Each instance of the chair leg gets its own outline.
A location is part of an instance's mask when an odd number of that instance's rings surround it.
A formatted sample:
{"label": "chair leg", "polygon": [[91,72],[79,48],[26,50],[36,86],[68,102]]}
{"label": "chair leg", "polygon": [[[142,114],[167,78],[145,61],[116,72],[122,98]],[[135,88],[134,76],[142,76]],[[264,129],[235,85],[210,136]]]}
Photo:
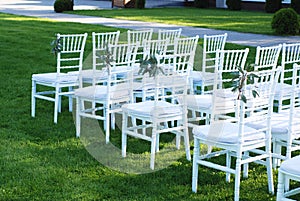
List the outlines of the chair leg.
{"label": "chair leg", "polygon": [[153,171],[154,170],[155,162],[155,156],[157,145],[157,127],[158,127],[157,123],[153,123],[152,137],[151,144],[151,148],[150,163],[150,167]]}
{"label": "chair leg", "polygon": [[[226,155],[226,167],[229,168],[231,167],[231,156],[230,152],[227,152]],[[230,180],[231,174],[228,172],[226,172],[226,182],[230,182]],[[209,147],[211,147],[210,145]]]}
{"label": "chair leg", "polygon": [[59,87],[56,87],[55,94],[54,109],[54,123],[57,123],[58,115],[58,111],[60,111],[61,105],[60,107],[61,100],[60,102],[61,98],[59,92]]}
{"label": "chair leg", "polygon": [[273,147],[273,151],[275,155],[275,157],[273,157],[273,166],[275,169],[280,166],[280,159],[276,157],[277,153],[279,156],[281,153],[281,145],[278,144],[275,138],[273,141],[272,139]]}
{"label": "chair leg", "polygon": [[269,192],[272,194],[274,194],[274,190],[273,177],[272,162],[272,160],[271,153],[270,153],[268,158],[266,158],[267,172],[268,180],[268,184]]}
{"label": "chair leg", "polygon": [[[68,95],[69,103],[69,112],[72,112],[73,106],[73,96],[72,95]],[[72,92],[73,91],[73,87],[69,87],[69,92]]]}
{"label": "chair leg", "polygon": [[284,174],[280,171],[278,173],[278,179],[277,194],[276,201],[282,201],[284,197],[284,188],[285,178]]}
{"label": "chair leg", "polygon": [[62,89],[57,87],[56,86],[55,95],[58,91],[59,96],[58,94],[58,110],[56,110],[60,113],[61,113],[62,103],[62,94],[61,96]]}
{"label": "chair leg", "polygon": [[127,135],[126,131],[127,133],[128,123],[128,117],[126,113],[124,112],[123,111],[122,118],[122,157],[126,157],[127,141]]}
{"label": "chair leg", "polygon": [[105,122],[104,122],[106,130],[105,129],[106,143],[107,144],[109,143],[110,133],[110,117],[109,106],[110,108],[109,104],[106,104],[105,107]]}
{"label": "chair leg", "polygon": [[35,117],[35,114],[36,100],[35,96],[36,92],[36,83],[33,79],[32,81],[32,89],[31,104],[31,116],[34,117]]}
{"label": "chair leg", "polygon": [[237,153],[240,154],[237,157],[236,162],[235,177],[235,182],[234,197],[234,201],[238,201],[239,199],[240,190],[240,186],[241,170],[241,154]]}
{"label": "chair leg", "polygon": [[185,132],[184,141],[185,145],[186,157],[188,161],[191,161],[190,147],[189,140],[188,132]]}
{"label": "chair leg", "polygon": [[192,175],[192,191],[196,193],[197,192],[198,176],[198,166],[199,166],[197,161],[199,156],[200,150],[200,144],[199,140],[195,138],[194,141],[194,149],[193,158]]}
{"label": "chair leg", "polygon": [[[247,163],[246,162],[243,166],[243,176],[244,178],[248,178],[248,174],[249,170],[248,172],[249,168],[249,164]],[[244,155],[245,157],[249,157],[249,152],[245,152]]]}
{"label": "chair leg", "polygon": [[81,100],[77,97],[76,100],[76,137],[80,137],[81,124],[81,120],[80,117],[81,119],[80,112],[81,108],[81,104],[83,104]]}

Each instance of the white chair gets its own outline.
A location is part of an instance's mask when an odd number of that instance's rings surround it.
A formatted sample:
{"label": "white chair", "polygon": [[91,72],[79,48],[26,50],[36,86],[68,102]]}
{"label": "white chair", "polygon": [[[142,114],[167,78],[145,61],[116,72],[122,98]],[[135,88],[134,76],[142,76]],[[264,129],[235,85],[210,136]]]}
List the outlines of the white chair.
{"label": "white chair", "polygon": [[[78,73],[69,73],[72,72],[78,72],[82,67],[84,50],[87,37],[87,33],[82,34],[56,34],[56,42],[58,42],[57,61],[56,72],[50,73],[32,74],[32,84],[31,113],[32,117],[35,117],[36,99],[41,99],[54,102],[54,123],[57,123],[58,116],[58,112],[61,112],[61,96],[69,96],[69,111],[72,111],[72,95],[74,94],[73,87],[78,87]],[[43,86],[47,88],[45,88],[38,86]]]}
{"label": "white chair", "polygon": [[[148,78],[154,82],[155,90],[154,100],[143,101],[143,102],[127,104],[122,107],[123,114],[122,129],[122,156],[126,158],[127,146],[127,137],[130,136],[151,142],[150,168],[154,170],[155,162],[155,154],[159,149],[159,138],[160,134],[168,132],[176,134],[176,141],[177,147],[179,150],[180,138],[184,137],[184,142],[186,154],[186,159],[191,160],[190,153],[189,140],[187,123],[187,119],[185,104],[180,104],[176,102],[178,96],[185,96],[187,92],[187,76],[176,75],[157,75],[155,78],[151,77]],[[165,122],[172,122],[177,120],[177,123],[171,126],[166,126]],[[162,93],[165,88],[171,89],[171,94]],[[138,124],[135,120],[141,120],[142,124]],[[174,100],[169,102],[168,99]],[[145,128],[148,131],[144,132]]]}
{"label": "white chair", "polygon": [[290,190],[289,188],[289,184],[290,180],[300,182],[300,168],[299,170],[300,162],[300,156],[296,156],[283,162],[280,167],[278,171],[278,180],[277,195],[276,200],[279,201],[297,201],[294,199],[289,199],[288,197],[295,195],[300,193],[300,188],[298,187],[294,188]]}
{"label": "white chair", "polygon": [[[255,162],[265,165],[267,168],[269,192],[274,193],[273,179],[272,174],[271,151],[271,137],[270,120],[272,112],[274,89],[274,76],[276,69],[272,69],[258,72],[259,79],[255,85],[250,85],[244,86],[244,94],[247,98],[247,104],[240,100],[235,100],[235,111],[232,118],[224,118],[222,117],[232,110],[232,105],[224,102],[222,94],[226,94],[226,98],[232,90],[221,90],[221,97],[218,88],[218,81],[214,85],[213,101],[214,109],[212,113],[212,117],[209,125],[204,125],[193,127],[194,143],[194,149],[192,175],[192,188],[193,192],[197,192],[198,178],[198,167],[200,165],[226,172],[226,181],[230,182],[230,174],[235,174],[234,200],[238,201],[240,196],[239,190],[240,186],[241,169],[244,164],[244,169],[243,176],[248,178],[248,163]],[[251,128],[246,124],[266,119],[270,122],[259,129]],[[226,165],[219,164],[216,160],[208,160],[222,155],[226,155]],[[203,144],[213,146],[217,148],[210,153],[205,154],[202,150]],[[258,90],[259,97],[254,98],[251,94],[252,89]],[[236,157],[235,165],[231,165],[231,158]],[[222,78],[218,76],[217,80],[222,82]],[[245,115],[249,112],[254,114],[250,116]],[[257,88],[258,84],[264,87]],[[278,73],[275,79],[279,77]]]}
{"label": "white chair", "polygon": [[[110,126],[114,129],[115,121],[114,114],[121,112],[121,105],[132,101],[132,95],[131,91],[132,85],[132,67],[135,61],[137,49],[137,45],[121,44],[116,45],[110,45],[105,59],[106,61],[106,68],[101,70],[102,74],[101,76],[99,72],[95,74],[96,78],[90,86],[79,88],[75,90],[75,95],[77,103],[76,106],[76,136],[80,138],[81,128],[81,117],[87,117],[103,121],[107,144],[109,142],[110,130]],[[122,79],[116,78],[120,72],[124,75]],[[107,79],[98,80],[99,76]],[[81,72],[79,76],[82,82]]]}
{"label": "white chair", "polygon": [[[291,89],[289,89],[290,94],[289,95],[290,99],[290,103],[283,106],[279,112],[273,112],[271,120],[271,128],[273,148],[273,160],[275,168],[280,165],[280,160],[285,160],[291,158],[293,152],[300,149],[300,139],[299,141],[300,133],[300,101],[299,96],[300,90],[299,86],[300,72],[300,65],[294,64],[293,66],[293,70],[291,78],[292,82]],[[259,128],[268,122],[264,121],[259,122],[259,121],[247,126],[255,128]],[[275,95],[277,88],[275,85]],[[283,152],[282,147],[286,148]]]}
{"label": "white chair", "polygon": [[[300,65],[294,64],[293,67],[292,78],[292,82],[290,92],[290,104],[284,105],[278,113],[273,113],[271,122],[272,126],[273,155],[274,158],[285,160],[291,158],[293,152],[300,149],[300,100],[299,96],[300,92]],[[276,160],[274,165],[279,166],[280,164],[280,160]],[[287,147],[284,153],[282,147]]]}
{"label": "white chair", "polygon": [[[227,79],[222,80],[224,84],[219,84],[218,87],[219,89],[232,87],[230,83],[226,85],[225,82],[231,82],[232,77],[233,73],[238,72],[238,67],[244,69],[249,51],[249,48],[238,50],[217,50],[216,55],[215,67],[216,71],[213,79],[214,83],[218,77],[222,77],[227,75]],[[192,115],[189,119],[189,126],[193,127],[194,126],[200,124],[197,122],[204,119],[208,124],[212,110],[212,96],[213,92],[211,88],[210,94],[206,93],[202,94],[191,94],[187,95],[187,107],[189,111],[191,111]]]}
{"label": "white chair", "polygon": [[192,92],[197,94],[199,90],[197,89],[201,86],[201,94],[208,93],[210,92],[206,92],[206,87],[211,86],[211,89],[214,82],[214,75],[216,64],[215,66],[216,58],[216,51],[220,50],[224,50],[227,38],[227,33],[223,33],[225,34],[211,35],[204,35],[203,41],[202,60],[202,69],[201,71],[197,70],[193,70],[191,73],[191,86]]}
{"label": "white chair", "polygon": [[278,102],[278,112],[280,112],[282,108],[283,102],[285,100],[286,100],[290,99],[291,89],[292,89],[291,82],[292,77],[291,74],[293,70],[292,65],[292,64],[296,63],[300,64],[300,43],[285,44],[285,42],[282,46],[281,64],[282,68],[283,71],[281,75],[280,82],[277,84],[275,94],[274,100]]}
{"label": "white chair", "polygon": [[159,29],[158,32],[158,39],[160,40],[164,40],[168,39],[169,41],[168,47],[167,50],[167,54],[173,54],[174,52],[175,40],[181,37],[182,28],[178,28],[180,29]]}

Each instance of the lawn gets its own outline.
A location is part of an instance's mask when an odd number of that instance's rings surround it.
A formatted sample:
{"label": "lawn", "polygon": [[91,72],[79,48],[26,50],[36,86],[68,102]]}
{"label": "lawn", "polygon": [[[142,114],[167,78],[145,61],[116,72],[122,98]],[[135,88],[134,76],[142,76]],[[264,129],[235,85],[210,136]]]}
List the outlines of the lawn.
{"label": "lawn", "polygon": [[[57,124],[53,124],[53,103],[37,100],[37,110],[35,119],[31,117],[31,75],[34,73],[51,72],[55,71],[55,57],[51,53],[50,43],[55,37],[55,33],[89,33],[85,57],[87,66],[91,49],[91,32],[102,32],[113,31],[117,29],[95,25],[49,21],[36,18],[24,17],[0,13],[0,34],[1,38],[0,71],[1,79],[0,102],[1,106],[0,123],[0,148],[1,152],[0,159],[0,200],[54,200],[58,201],[73,200],[173,200],[233,200],[234,182],[225,183],[225,173],[201,167],[199,171],[199,190],[197,194],[191,192],[191,162],[185,160],[184,154],[168,166],[157,171],[141,174],[127,173],[119,169],[111,168],[109,164],[104,164],[98,161],[89,151],[93,148],[97,148],[96,143],[91,147],[86,147],[83,141],[75,137],[75,128],[73,114],[69,112],[65,100]],[[275,200],[275,195],[268,194],[266,172],[265,168],[259,165],[250,165],[249,179],[242,179],[241,186],[241,200]],[[149,156],[150,145],[146,143],[138,143],[137,148],[142,156]],[[112,133],[112,141],[116,146],[120,146],[120,130],[118,129]],[[255,48],[251,48],[249,60],[253,61]],[[225,48],[245,48],[237,45],[228,44]],[[162,142],[162,147],[170,141],[167,135]],[[274,171],[275,188],[277,183],[277,171]],[[125,33],[125,29],[120,31]]]}
{"label": "lawn", "polygon": [[180,8],[149,8],[145,9],[123,9],[101,10],[78,10],[67,13],[72,13],[81,15],[85,15],[105,17],[121,19],[165,23],[186,26],[191,26],[234,31],[251,33],[270,34],[274,34],[274,33],[271,27],[271,23],[273,16],[273,14],[263,12],[245,11],[233,11],[222,9],[216,9]]}

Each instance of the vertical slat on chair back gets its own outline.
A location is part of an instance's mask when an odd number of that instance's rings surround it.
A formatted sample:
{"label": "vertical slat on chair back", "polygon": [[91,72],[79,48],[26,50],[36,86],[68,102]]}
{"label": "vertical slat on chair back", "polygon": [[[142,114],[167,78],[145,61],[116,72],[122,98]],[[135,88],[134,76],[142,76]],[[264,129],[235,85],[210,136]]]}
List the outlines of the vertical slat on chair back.
{"label": "vertical slat on chair back", "polygon": [[85,45],[87,37],[87,33],[83,33],[85,34],[57,34],[57,39],[60,39],[61,49],[61,50],[57,55],[57,73],[59,73],[63,70],[65,69],[68,71],[78,71],[82,66],[83,57]]}
{"label": "vertical slat on chair back", "polygon": [[258,46],[256,50],[255,63],[255,69],[258,70],[268,68],[272,68],[277,65],[278,61],[278,60],[282,46],[280,43],[279,45],[266,47],[262,47]]}
{"label": "vertical slat on chair back", "polygon": [[182,38],[180,38],[175,41],[174,60],[173,59],[174,70],[176,73],[185,74],[189,74],[190,72],[193,68],[196,50],[198,42],[199,37],[198,35],[194,37]]}
{"label": "vertical slat on chair back", "polygon": [[224,50],[227,38],[227,33],[223,33],[225,34],[211,35],[204,35],[203,41],[203,45],[202,64],[202,71],[205,72],[209,71],[211,69],[213,73],[214,71],[215,66],[216,54],[217,50]]}

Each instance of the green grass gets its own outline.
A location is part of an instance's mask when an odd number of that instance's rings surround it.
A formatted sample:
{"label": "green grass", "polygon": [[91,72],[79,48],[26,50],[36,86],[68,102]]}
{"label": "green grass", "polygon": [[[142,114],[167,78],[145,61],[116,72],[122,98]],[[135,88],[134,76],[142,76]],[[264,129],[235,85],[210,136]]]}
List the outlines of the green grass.
{"label": "green grass", "polygon": [[200,27],[224,30],[229,30],[234,31],[251,33],[270,34],[274,34],[274,33],[271,27],[271,23],[273,16],[273,14],[263,12],[245,11],[233,11],[222,9],[216,9],[178,8],[151,8],[147,9],[124,9],[102,10],[79,10],[68,13],[73,13],[81,15],[97,16],[121,19],[131,20],[135,20],[151,22],[156,22],[179,25],[188,26]]}
{"label": "green grass", "polygon": [[[91,53],[91,31],[100,32],[112,31],[117,29],[102,26],[73,23],[57,22],[17,16],[0,13],[0,34],[1,38],[0,71],[1,78],[0,103],[1,107],[0,120],[0,197],[1,201],[15,200],[19,201],[28,200],[53,200],[57,201],[76,200],[150,200],[233,200],[234,183],[225,183],[225,173],[201,167],[199,173],[199,190],[197,194],[191,192],[191,162],[186,161],[184,155],[165,169],[146,174],[129,174],[114,170],[98,162],[87,150],[80,139],[75,138],[75,128],[72,113],[68,112],[67,102],[64,101],[62,112],[59,116],[57,125],[53,123],[53,104],[42,100],[37,101],[36,119],[31,117],[31,76],[34,73],[51,72],[55,71],[55,57],[50,53],[51,49],[50,42],[55,38],[54,33],[89,33],[88,41],[86,47],[86,57]],[[250,165],[249,179],[242,179],[241,186],[241,200],[275,200],[275,195],[270,195],[267,190],[267,181],[265,168],[259,165]],[[112,140],[116,145],[120,145],[120,131],[112,132]],[[147,143],[139,143],[137,150],[145,150],[149,152],[150,148]],[[228,44],[226,48],[243,48],[237,45]],[[251,48],[250,60],[254,58],[254,48]],[[277,173],[275,170],[274,174],[275,188],[277,179]],[[165,144],[169,141],[167,136]]]}

